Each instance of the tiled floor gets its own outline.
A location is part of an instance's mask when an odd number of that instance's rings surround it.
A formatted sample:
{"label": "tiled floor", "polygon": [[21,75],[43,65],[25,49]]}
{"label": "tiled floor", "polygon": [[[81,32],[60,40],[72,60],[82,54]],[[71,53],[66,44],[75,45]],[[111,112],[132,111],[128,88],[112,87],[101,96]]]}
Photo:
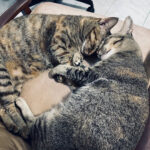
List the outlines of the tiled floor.
{"label": "tiled floor", "polygon": [[[135,24],[149,28],[150,28],[150,0],[93,0],[95,8],[95,13],[96,13],[107,16],[114,16],[118,17],[122,20],[124,20],[125,17],[129,15],[132,17]],[[76,1],[74,0],[63,0],[63,2],[67,2],[66,1],[69,3],[76,4]]]}
{"label": "tiled floor", "polygon": [[96,13],[99,13],[108,16],[114,16],[118,17],[123,20],[126,16],[130,15],[133,19],[135,24],[137,24],[145,27],[150,28],[150,0],[93,0],[95,7]]}
{"label": "tiled floor", "polygon": [[[95,13],[97,13],[106,16],[114,16],[118,17],[122,20],[124,20],[125,17],[129,15],[133,18],[134,23],[138,25],[143,26],[150,29],[150,0],[93,0],[95,8]],[[88,7],[89,6],[83,3],[78,2],[74,0],[63,0],[62,4],[68,5],[68,4],[72,7],[76,7],[82,9],[84,9]],[[0,0],[0,10],[1,12],[4,8],[4,5],[2,5],[2,2],[5,2],[6,5],[7,1],[13,1],[11,0]],[[48,0],[50,1],[52,0]]]}

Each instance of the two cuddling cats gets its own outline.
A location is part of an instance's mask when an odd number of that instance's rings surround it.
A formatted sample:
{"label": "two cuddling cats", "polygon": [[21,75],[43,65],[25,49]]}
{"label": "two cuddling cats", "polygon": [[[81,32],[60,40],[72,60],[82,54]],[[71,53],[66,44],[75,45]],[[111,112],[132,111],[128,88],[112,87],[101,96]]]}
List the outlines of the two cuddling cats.
{"label": "two cuddling cats", "polygon": [[94,52],[98,48],[99,44],[105,37],[109,32],[112,27],[117,23],[117,18],[110,18],[104,19],[87,17],[73,16],[69,16],[35,15],[31,15],[28,17],[23,17],[15,19],[9,23],[4,26],[0,31],[1,38],[0,39],[0,69],[0,93],[1,97],[0,102],[2,108],[1,115],[3,122],[6,122],[7,127],[17,131],[20,127],[25,126],[25,122],[21,119],[14,105],[14,102],[19,96],[24,82],[36,76],[41,72],[48,69],[52,68],[57,65],[63,63],[67,63],[71,65],[79,65],[82,60],[82,56],[80,53],[81,50],[83,54],[89,55]]}
{"label": "two cuddling cats", "polygon": [[39,14],[35,15],[24,16],[13,20],[4,26],[0,31],[0,93],[0,116],[2,120],[9,130],[12,130],[18,133],[22,127],[26,127],[26,122],[23,120],[14,104],[14,102],[20,95],[22,88],[23,83],[28,80],[38,75],[45,70],[51,69],[52,68],[59,64],[63,64],[67,63],[71,65],[75,65],[77,66],[82,65],[82,57],[81,53],[86,55],[90,55],[95,52],[98,48],[102,40],[110,33],[110,29],[117,23],[118,19],[116,18],[105,18],[107,19],[97,18],[76,16],[72,16],[42,15]]}
{"label": "two cuddling cats", "polygon": [[[57,26],[60,30],[63,23],[59,23],[66,17],[64,16],[58,22],[58,24],[52,23],[52,24],[57,32],[53,33],[53,30],[49,31],[49,35],[56,35],[54,45],[50,38],[50,46],[47,42],[43,47],[43,41],[35,44],[35,52],[30,56],[31,50],[28,55],[24,52],[25,48],[21,49],[20,57],[27,61],[27,58],[32,56],[32,63],[27,65],[22,65],[22,73],[24,67],[32,66],[30,70],[30,76],[33,75],[32,71],[32,67],[35,75],[42,68],[46,69],[51,65],[52,67],[56,66],[51,72],[51,76],[60,75],[64,78],[72,81],[76,84],[81,86],[68,96],[69,97],[49,111],[36,118],[35,118],[23,99],[17,98],[9,102],[16,100],[16,105],[22,110],[23,119],[28,126],[28,130],[24,131],[24,126],[20,125],[18,131],[19,129],[21,135],[31,141],[32,149],[39,150],[45,150],[49,149],[56,150],[90,150],[121,149],[125,150],[134,149],[143,131],[149,113],[147,84],[148,82],[146,74],[143,66],[140,49],[132,36],[132,21],[130,17],[126,18],[122,28],[119,33],[109,35],[109,31],[117,22],[116,18],[102,19],[98,21],[97,28],[92,27],[89,33],[87,29],[91,25],[94,19],[83,17],[80,21],[83,30],[75,30],[76,24],[72,30],[77,32],[77,37],[66,29],[62,36],[62,30],[61,33],[62,37],[57,29]],[[90,55],[96,52],[98,56],[102,58],[102,61],[97,62],[96,64],[88,68],[82,67],[82,63],[74,63],[68,59],[69,60],[61,63],[61,58],[57,52],[57,48],[63,57],[63,54],[71,54],[67,51],[69,47],[73,48],[72,59],[75,53],[82,57],[81,53],[86,55]],[[8,128],[14,124],[14,122],[7,122],[3,116],[0,116]],[[68,44],[67,49],[61,47],[68,39],[73,46],[71,47]],[[41,49],[46,51],[44,54],[36,53]],[[3,104],[4,110],[6,110],[10,104]],[[58,56],[60,59],[53,57],[57,62],[53,61],[51,56]],[[24,39],[25,43],[29,43],[33,40]],[[49,36],[45,36],[41,30],[40,32],[47,40]],[[10,115],[9,112],[5,111],[8,119]],[[68,17],[73,18],[77,22],[78,17]],[[80,33],[87,33],[85,37]],[[40,25],[38,25],[39,29],[43,30]],[[45,65],[37,65],[40,62]],[[92,21],[88,24],[87,22],[92,19]],[[12,120],[17,116],[13,115]],[[27,37],[31,37],[26,32]],[[62,40],[66,34],[66,39]],[[44,49],[45,45],[49,45],[45,49]],[[49,55],[51,59],[47,61]],[[54,62],[49,65],[50,61]],[[76,47],[78,51],[74,51]],[[34,58],[34,54],[38,54]],[[80,43],[79,46],[75,44]],[[51,52],[47,49],[50,48]],[[45,23],[46,21],[41,20]]]}

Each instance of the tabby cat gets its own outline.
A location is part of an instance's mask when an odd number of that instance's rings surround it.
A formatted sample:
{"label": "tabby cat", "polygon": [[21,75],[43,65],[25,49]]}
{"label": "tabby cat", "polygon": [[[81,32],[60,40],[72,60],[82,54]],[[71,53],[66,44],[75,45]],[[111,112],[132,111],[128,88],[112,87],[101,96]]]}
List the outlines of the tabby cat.
{"label": "tabby cat", "polygon": [[22,88],[23,83],[27,80],[32,78],[36,76],[41,72],[55,66],[59,64],[66,64],[78,66],[82,64],[82,57],[81,53],[86,55],[90,55],[98,49],[99,45],[104,38],[110,33],[110,29],[118,22],[118,18],[112,17],[104,19],[100,18],[85,17],[79,16],[52,15],[35,14],[33,15],[25,16],[15,19],[4,26],[0,31],[0,116],[3,122],[9,130],[14,130],[12,131],[18,132],[22,126],[26,128],[26,124],[16,109],[14,102],[19,96]]}
{"label": "tabby cat", "polygon": [[77,83],[84,85],[79,88],[67,98],[49,111],[36,118],[32,114],[26,103],[22,98],[15,102],[22,111],[24,117],[28,123],[30,130],[26,134],[32,146],[32,150],[107,150],[134,150],[141,136],[149,113],[149,107],[147,86],[148,82],[142,61],[139,47],[133,38],[131,33],[132,25],[132,21],[130,17],[127,17],[120,32],[112,35],[105,39],[98,52],[98,56],[101,56],[103,60],[98,62],[92,67],[88,69],[79,69],[79,68],[67,65],[60,65],[55,67],[51,73],[52,75],[61,75],[72,80]]}

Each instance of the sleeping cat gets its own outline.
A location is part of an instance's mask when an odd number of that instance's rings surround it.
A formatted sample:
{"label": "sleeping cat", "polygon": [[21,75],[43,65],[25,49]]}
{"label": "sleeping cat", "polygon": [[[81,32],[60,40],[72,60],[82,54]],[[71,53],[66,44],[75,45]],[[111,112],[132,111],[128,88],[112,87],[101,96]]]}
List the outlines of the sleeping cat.
{"label": "sleeping cat", "polygon": [[13,20],[0,29],[0,116],[3,122],[8,129],[17,132],[23,127],[21,126],[26,127],[26,124],[16,109],[14,102],[19,96],[24,82],[36,76],[41,72],[48,69],[53,67],[59,64],[66,64],[73,65],[77,66],[82,65],[82,55],[91,55],[98,49],[99,45],[104,38],[110,33],[110,29],[118,22],[118,18],[112,17],[104,19],[100,18],[85,17],[79,16],[52,15],[51,15],[35,14],[34,15],[24,16]]}
{"label": "sleeping cat", "polygon": [[79,88],[66,99],[52,109],[46,112],[36,119],[23,99],[19,99],[16,102],[29,126],[30,130],[26,132],[27,138],[31,143],[33,150],[108,150],[134,150],[142,134],[148,117],[149,111],[148,93],[147,88],[148,82],[143,65],[139,47],[133,38],[131,33],[133,24],[131,18],[127,17],[125,20],[121,31],[106,38],[101,46],[100,51],[99,49],[98,54],[104,60],[99,62],[87,70],[67,65],[60,65],[54,68],[51,74],[54,75],[61,75],[72,80],[77,83],[84,85]]}

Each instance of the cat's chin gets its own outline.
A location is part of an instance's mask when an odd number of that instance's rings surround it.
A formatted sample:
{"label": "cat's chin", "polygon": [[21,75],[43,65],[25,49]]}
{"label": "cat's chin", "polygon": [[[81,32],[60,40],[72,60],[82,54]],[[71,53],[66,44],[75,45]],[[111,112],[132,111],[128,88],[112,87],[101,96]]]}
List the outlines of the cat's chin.
{"label": "cat's chin", "polygon": [[109,58],[107,55],[103,55],[102,57],[101,55],[101,60],[105,60]]}
{"label": "cat's chin", "polygon": [[110,50],[109,52],[101,56],[101,60],[105,60],[109,58],[110,57],[115,54],[114,50]]}

